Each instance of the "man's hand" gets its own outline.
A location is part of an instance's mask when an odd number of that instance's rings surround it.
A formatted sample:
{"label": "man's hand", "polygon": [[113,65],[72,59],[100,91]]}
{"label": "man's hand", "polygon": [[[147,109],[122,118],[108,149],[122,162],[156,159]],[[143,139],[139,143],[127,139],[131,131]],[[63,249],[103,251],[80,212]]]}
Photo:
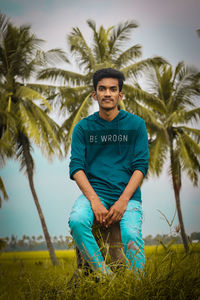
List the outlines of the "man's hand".
{"label": "man's hand", "polygon": [[106,227],[108,227],[112,224],[117,222],[120,221],[126,209],[128,202],[124,201],[119,199],[112,205],[108,212],[107,216],[105,218],[105,223],[104,223]]}
{"label": "man's hand", "polygon": [[108,213],[108,211],[104,206],[100,200],[95,200],[97,201],[93,201],[91,204],[92,209],[96,218],[97,222],[99,222],[99,223],[104,225],[105,224],[105,220],[106,216]]}
{"label": "man's hand", "polygon": [[108,211],[104,206],[102,203],[88,180],[88,179],[83,170],[78,170],[73,176],[76,181],[76,182],[83,193],[88,200],[90,201],[92,209],[98,223],[99,222],[100,224],[104,224],[104,220],[108,212]]}

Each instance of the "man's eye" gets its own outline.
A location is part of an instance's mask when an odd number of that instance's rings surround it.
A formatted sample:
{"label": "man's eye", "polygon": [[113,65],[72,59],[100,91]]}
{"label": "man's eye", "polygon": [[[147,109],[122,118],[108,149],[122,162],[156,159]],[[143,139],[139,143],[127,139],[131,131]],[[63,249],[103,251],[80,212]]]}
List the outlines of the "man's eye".
{"label": "man's eye", "polygon": [[114,92],[118,89],[115,88],[111,88],[111,91]]}

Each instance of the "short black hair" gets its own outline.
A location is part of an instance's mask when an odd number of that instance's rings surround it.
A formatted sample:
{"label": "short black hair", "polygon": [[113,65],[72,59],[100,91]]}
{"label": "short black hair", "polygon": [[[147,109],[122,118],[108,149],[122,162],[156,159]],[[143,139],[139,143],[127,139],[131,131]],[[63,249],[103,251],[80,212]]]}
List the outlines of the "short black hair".
{"label": "short black hair", "polygon": [[102,79],[105,78],[114,78],[118,79],[119,87],[119,91],[121,92],[123,85],[123,83],[125,80],[124,74],[122,72],[112,68],[104,68],[96,71],[93,76],[93,86],[95,91],[96,91],[98,82]]}

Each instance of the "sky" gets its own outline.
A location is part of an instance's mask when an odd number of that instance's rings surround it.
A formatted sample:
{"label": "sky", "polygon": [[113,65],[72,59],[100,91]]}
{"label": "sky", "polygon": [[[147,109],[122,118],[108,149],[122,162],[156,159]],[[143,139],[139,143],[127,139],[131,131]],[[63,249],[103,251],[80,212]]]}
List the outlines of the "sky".
{"label": "sky", "polygon": [[[142,59],[159,55],[165,58],[174,66],[182,59],[187,65],[192,65],[200,69],[200,40],[195,31],[200,28],[200,0],[106,0],[99,1],[89,0],[56,0],[0,0],[0,11],[5,14],[18,26],[24,24],[30,24],[33,32],[40,38],[45,39],[44,49],[59,48],[69,52],[67,45],[66,38],[71,31],[73,27],[79,27],[89,44],[91,39],[91,33],[86,22],[89,19],[95,20],[98,28],[102,24],[105,28],[129,20],[136,20],[139,27],[133,31],[130,43],[126,45],[141,44],[143,51]],[[68,219],[70,211],[76,198],[80,195],[80,191],[74,182],[69,179],[69,155],[60,161],[56,159],[50,163],[41,155],[40,150],[35,148],[33,154],[36,166],[34,180],[39,199],[48,227],[50,236],[69,235]],[[20,172],[18,162],[10,161],[0,171],[9,195],[9,201],[3,203],[0,213],[0,237],[15,235],[19,238],[24,234],[31,236],[42,234],[42,229],[33,199],[29,188],[28,181],[24,174]],[[168,171],[168,162],[160,178],[152,177],[145,181],[142,187],[142,197],[144,214],[143,229],[143,235],[167,234],[174,231],[174,227],[178,224],[177,216],[170,227],[159,211],[164,213],[170,224],[175,212],[175,203],[171,180]],[[181,192],[181,203],[186,232],[189,234],[195,231],[200,231],[200,189],[193,187],[188,178],[184,174]],[[77,72],[78,68],[71,57],[72,64],[66,67]]]}

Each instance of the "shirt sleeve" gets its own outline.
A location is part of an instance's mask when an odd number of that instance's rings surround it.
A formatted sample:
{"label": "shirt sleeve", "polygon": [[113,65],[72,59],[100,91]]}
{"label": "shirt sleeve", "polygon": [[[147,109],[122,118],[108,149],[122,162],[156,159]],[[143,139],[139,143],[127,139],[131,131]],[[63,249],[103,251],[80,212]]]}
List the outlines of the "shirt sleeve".
{"label": "shirt sleeve", "polygon": [[147,172],[149,163],[149,158],[148,139],[147,132],[144,120],[143,119],[140,126],[138,129],[138,133],[136,139],[133,153],[132,168],[133,172],[136,170],[140,170],[143,174],[145,176]]}
{"label": "shirt sleeve", "polygon": [[74,180],[73,176],[77,171],[81,170],[85,171],[85,153],[86,149],[85,142],[84,133],[82,128],[78,122],[74,128],[72,136],[71,153],[69,168],[69,174],[71,179]]}

